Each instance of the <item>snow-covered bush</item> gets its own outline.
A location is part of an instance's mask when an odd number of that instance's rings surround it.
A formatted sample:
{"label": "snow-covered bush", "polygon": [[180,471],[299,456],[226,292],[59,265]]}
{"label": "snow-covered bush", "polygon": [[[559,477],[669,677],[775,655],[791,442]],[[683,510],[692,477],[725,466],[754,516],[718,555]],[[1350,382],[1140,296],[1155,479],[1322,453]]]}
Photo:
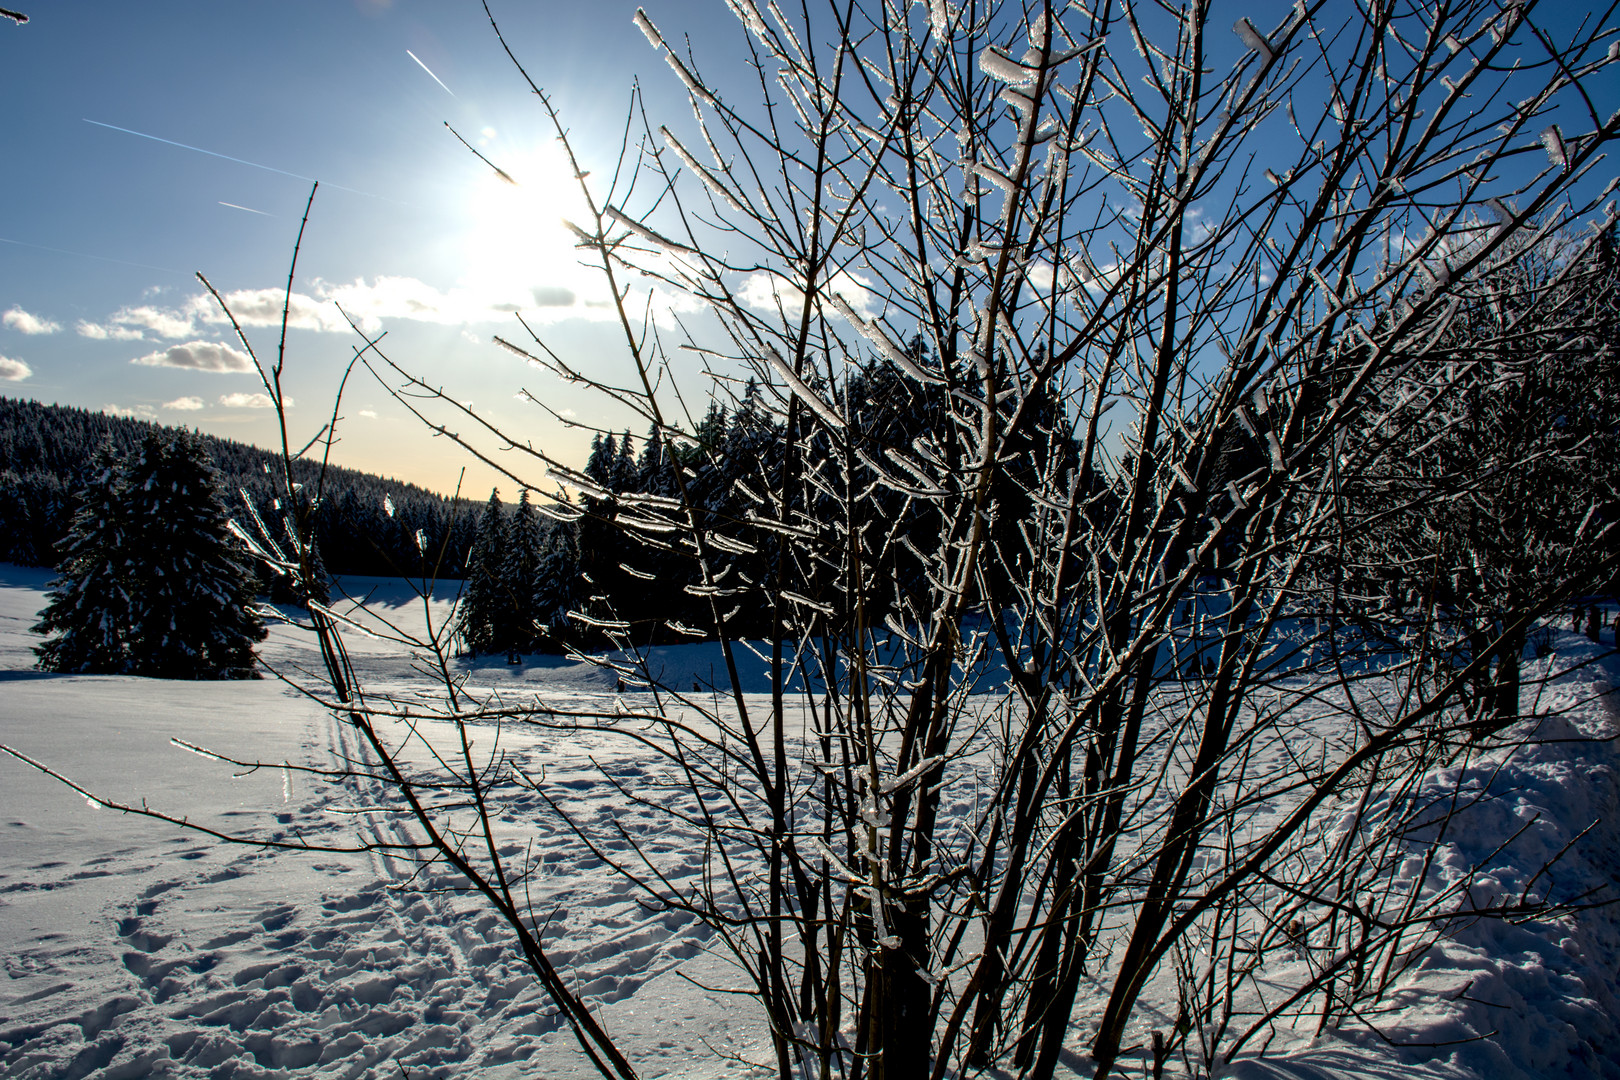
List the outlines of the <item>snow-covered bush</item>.
{"label": "snow-covered bush", "polygon": [[[1505,727],[1520,716],[1520,669],[1532,626],[1519,618],[1528,609],[1547,616],[1547,598],[1562,588],[1595,595],[1611,587],[1614,570],[1603,565],[1620,537],[1620,258],[1613,221],[1606,229],[1580,236],[1547,236],[1541,229],[1504,246],[1502,256],[1458,285],[1432,345],[1415,361],[1379,375],[1339,451],[1345,461],[1343,493],[1349,526],[1336,568],[1346,611],[1366,630],[1399,634],[1411,626],[1414,610],[1427,604],[1443,626],[1433,643],[1453,665],[1490,651],[1467,702],[1473,731]],[[1500,226],[1494,219],[1463,231],[1463,251]]]}

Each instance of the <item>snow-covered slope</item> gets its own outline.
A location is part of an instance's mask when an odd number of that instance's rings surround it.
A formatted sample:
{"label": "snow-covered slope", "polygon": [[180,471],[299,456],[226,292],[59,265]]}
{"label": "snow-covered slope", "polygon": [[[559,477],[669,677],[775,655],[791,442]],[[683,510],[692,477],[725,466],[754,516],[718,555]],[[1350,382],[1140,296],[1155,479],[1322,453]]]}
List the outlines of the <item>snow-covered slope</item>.
{"label": "snow-covered slope", "polygon": [[[492,917],[433,870],[420,873],[365,852],[312,854],[223,845],[203,835],[105,809],[10,758],[0,758],[0,1074],[10,1077],[563,1077],[595,1075]],[[325,712],[279,683],[169,683],[140,679],[46,675],[32,671],[29,633],[49,573],[0,566],[0,740],[108,798],[147,803],[221,832],[343,846],[390,835],[376,817],[341,812],[364,806],[368,794],[284,768],[241,771],[173,745],[174,738],[238,758],[321,767],[356,751]],[[1229,1074],[1248,1078],[1617,1076],[1620,932],[1609,908],[1556,922],[1477,926],[1437,945],[1362,1031],[1276,1041],[1264,1059],[1238,1062]],[[547,944],[645,1076],[737,1077],[768,1057],[766,1038],[747,999],[717,992],[740,983],[700,925],[638,904],[633,889],[554,825],[539,806],[516,799],[505,806],[504,836],[535,860]],[[1501,891],[1523,890],[1531,871],[1595,819],[1599,825],[1560,867],[1561,886],[1607,887],[1615,882],[1616,756],[1610,744],[1549,742],[1472,766],[1494,795],[1453,839],[1458,860],[1492,854],[1504,824],[1530,825],[1491,865]],[[662,839],[656,818],[617,799],[612,782],[634,784],[651,769],[627,742],[514,731],[507,751],[545,771],[585,827],[622,827],[662,858],[673,876],[696,871],[696,856]],[[619,675],[587,664],[534,657],[519,666],[477,665],[470,680],[503,693],[539,691],[581,701],[615,694]],[[1620,666],[1602,658],[1559,683],[1567,716],[1541,737],[1593,732],[1616,719],[1608,687]],[[447,601],[424,605],[391,581],[349,582],[372,595],[375,617],[416,627],[447,615]],[[351,645],[364,679],[397,688],[411,685],[410,659],[388,643],[356,636]],[[699,644],[659,650],[663,672],[707,686],[718,650]],[[280,668],[316,663],[307,641],[279,628],[263,648],[266,659]],[[1562,664],[1598,651],[1572,635],[1559,640]],[[1086,1073],[1080,1054],[1065,1054],[1065,1067]],[[761,678],[763,661],[752,658],[744,680]]]}

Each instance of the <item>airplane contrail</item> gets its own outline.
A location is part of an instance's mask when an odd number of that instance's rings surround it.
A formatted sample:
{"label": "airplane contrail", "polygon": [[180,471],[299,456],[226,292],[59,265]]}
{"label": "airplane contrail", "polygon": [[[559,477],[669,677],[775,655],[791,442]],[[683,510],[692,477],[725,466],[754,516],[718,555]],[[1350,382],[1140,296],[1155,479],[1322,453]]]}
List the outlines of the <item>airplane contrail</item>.
{"label": "airplane contrail", "polygon": [[0,237],[0,243],[4,243],[32,249],[120,265],[160,271],[167,273],[188,276],[185,272],[169,268],[118,259],[41,245]]}
{"label": "airplane contrail", "polygon": [[[102,127],[225,160],[271,172],[312,183],[316,182],[316,178],[310,177],[201,148],[126,128],[89,119],[83,118],[85,122]],[[382,198],[373,194],[333,183],[322,181],[323,185],[329,187],[372,198]]]}
{"label": "airplane contrail", "polygon": [[218,205],[237,209],[263,216],[275,216],[262,211],[236,204],[220,200]]}
{"label": "airplane contrail", "polygon": [[444,82],[422,61],[411,50],[406,49],[407,55],[415,62],[437,83],[453,97],[456,96]]}

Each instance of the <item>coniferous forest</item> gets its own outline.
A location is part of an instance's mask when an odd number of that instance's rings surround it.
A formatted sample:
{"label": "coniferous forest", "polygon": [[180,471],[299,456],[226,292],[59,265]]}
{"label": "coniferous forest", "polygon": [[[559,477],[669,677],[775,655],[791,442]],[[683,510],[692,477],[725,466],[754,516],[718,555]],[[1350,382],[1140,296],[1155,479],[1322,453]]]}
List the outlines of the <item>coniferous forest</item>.
{"label": "coniferous forest", "polygon": [[[927,591],[926,569],[918,553],[942,527],[935,509],[884,474],[951,422],[947,394],[875,360],[851,375],[837,391],[862,433],[863,454],[845,463],[807,417],[793,421],[767,405],[754,378],[725,400],[714,399],[689,438],[676,440],[608,433],[595,436],[574,495],[560,489],[537,501],[524,489],[511,507],[493,490],[483,506],[357,471],[305,459],[294,462],[295,482],[325,493],[314,512],[315,548],[323,573],[465,579],[454,632],[461,651],[474,655],[554,652],[626,642],[645,645],[714,637],[716,611],[727,636],[763,637],[771,632],[772,602],[765,588],[784,538],[813,539],[838,512],[833,486],[825,486],[817,504],[786,512],[771,498],[784,468],[846,469],[884,502],[872,556],[884,593],[866,598],[865,619],[915,622]],[[1549,458],[1573,475],[1543,471],[1536,490],[1557,502],[1554,533],[1589,507],[1588,525],[1613,518],[1613,423],[1605,409],[1614,399],[1614,311],[1615,239],[1612,227],[1584,257],[1565,303],[1578,309],[1588,334],[1548,346],[1545,376],[1526,388],[1461,355],[1435,351],[1451,364],[1480,369],[1465,393],[1466,422],[1423,439],[1422,454],[1474,455],[1498,416],[1510,414],[1530,453],[1547,440],[1575,448]],[[73,520],[111,458],[134,456],[159,425],[80,409],[0,397],[0,562],[60,566],[69,557]],[[1016,551],[1020,524],[1031,510],[1023,479],[1072,471],[1081,445],[1055,388],[1029,395],[1034,421],[1007,447],[1011,480],[993,495],[1001,508],[991,542]],[[279,518],[280,458],[269,451],[199,433],[195,441],[218,471],[229,512],[272,533]],[[1368,535],[1377,547],[1464,542],[1486,608],[1536,572],[1531,564],[1498,567],[1477,522],[1432,522],[1399,513]],[[796,569],[792,602],[839,622],[855,618],[838,572],[812,561]],[[1377,605],[1412,584],[1391,579],[1388,561],[1346,549],[1336,580],[1370,596],[1366,629],[1377,636]],[[1217,488],[1264,465],[1268,455],[1265,427],[1227,424],[1212,475]],[[704,582],[694,550],[664,534],[661,508],[684,495],[705,531],[728,539],[709,555],[711,580]],[[1559,543],[1487,530],[1504,549],[1557,562]],[[1084,496],[1098,506],[1117,504],[1122,492],[1093,473]],[[1502,386],[1538,397],[1540,412],[1529,418],[1519,399],[1499,401]],[[930,362],[920,337],[905,347],[913,366]],[[782,447],[800,443],[802,460],[785,463]],[[1374,561],[1385,567],[1377,581],[1363,579]],[[986,579],[973,588],[993,593],[1004,583]],[[1486,305],[1460,320],[1496,317]],[[283,601],[274,581],[261,581],[262,590]]]}
{"label": "coniferous forest", "polygon": [[[147,435],[162,425],[78,408],[0,397],[0,561],[33,566],[57,566],[65,553],[61,547],[90,478],[98,471],[93,458],[104,447],[120,460],[136,452]],[[316,515],[316,542],[326,569],[333,574],[420,575],[424,564],[415,539],[419,529],[433,552],[449,537],[443,576],[459,577],[476,521],[476,503],[455,501],[412,485],[345,468],[327,466],[324,486],[327,496]],[[244,491],[261,514],[272,511],[281,486],[274,470],[280,469],[280,456],[252,446],[203,434],[200,443],[220,475],[229,511],[245,513]],[[318,459],[294,462],[295,479],[312,491],[321,475]]]}
{"label": "coniferous forest", "polygon": [[[315,512],[315,547],[326,573],[387,576],[465,578],[456,635],[462,648],[476,656],[603,645],[616,632],[645,643],[706,637],[711,597],[701,586],[693,554],[639,529],[635,506],[676,494],[676,468],[709,522],[741,537],[726,552],[716,586],[726,599],[726,630],[753,637],[768,631],[769,605],[759,587],[777,525],[758,495],[774,486],[784,422],[762,404],[757,386],[750,381],[728,406],[714,401],[690,440],[671,455],[662,442],[622,433],[596,436],[582,474],[592,482],[573,502],[537,501],[522,491],[513,506],[496,490],[484,504],[445,498],[415,486],[336,466],[305,459],[294,463],[296,482],[326,491]],[[95,481],[114,463],[133,456],[162,425],[78,408],[0,397],[0,562],[60,567],[69,556],[75,514],[102,489]],[[874,446],[905,447],[924,435],[943,407],[935,394],[878,364],[852,380],[847,391],[866,417]],[[219,474],[227,510],[252,530],[248,505],[274,532],[280,491],[277,454],[200,433],[195,440]],[[903,613],[922,573],[905,541],[911,531],[936,527],[922,510],[899,498],[892,507],[884,560],[891,565],[894,590],[885,607]],[[838,606],[838,583],[807,578],[805,602]],[[281,599],[273,581],[260,581],[263,590]],[[811,529],[812,514],[797,525]]]}

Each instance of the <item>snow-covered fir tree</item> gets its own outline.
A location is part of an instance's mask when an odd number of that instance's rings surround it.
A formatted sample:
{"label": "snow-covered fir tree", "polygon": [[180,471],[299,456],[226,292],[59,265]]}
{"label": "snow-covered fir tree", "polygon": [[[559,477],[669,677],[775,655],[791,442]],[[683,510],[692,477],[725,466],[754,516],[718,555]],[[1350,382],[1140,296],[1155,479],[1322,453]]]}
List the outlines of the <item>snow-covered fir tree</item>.
{"label": "snow-covered fir tree", "polygon": [[81,503],[65,540],[59,578],[51,584],[48,603],[33,630],[48,637],[35,648],[40,669],[69,673],[125,673],[131,669],[125,633],[129,623],[130,601],[123,572],[127,548],[122,496],[118,490],[117,463],[109,447],[98,450],[81,493]]}
{"label": "snow-covered fir tree", "polygon": [[624,489],[626,470],[621,461],[620,441],[611,434],[594,437],[584,471],[603,491],[604,495],[586,494],[582,501],[583,514],[577,524],[576,538],[579,568],[582,576],[578,609],[598,618],[616,620],[619,616],[619,600],[628,595],[631,584],[641,584],[621,571],[620,565],[629,553],[625,539],[616,523],[619,507],[615,495]]}
{"label": "snow-covered fir tree", "polygon": [[252,609],[253,579],[243,550],[231,533],[217,474],[198,436],[182,431],[172,436],[155,430],[121,469],[129,545],[125,562],[132,599],[129,642],[135,673],[167,678],[215,679],[256,677],[252,646],[266,636],[265,627]]}
{"label": "snow-covered fir tree", "polygon": [[492,652],[499,648],[497,621],[497,605],[502,601],[502,560],[507,541],[506,517],[496,488],[492,492],[482,516],[468,557],[465,582],[457,617],[457,632],[466,651],[473,655]]}
{"label": "snow-covered fir tree", "polygon": [[680,494],[674,470],[676,463],[668,452],[665,439],[659,437],[657,425],[653,425],[649,430],[637,463],[637,478],[635,490],[668,498],[676,498]]}
{"label": "snow-covered fir tree", "polygon": [[605,490],[611,490],[614,464],[618,454],[617,441],[611,433],[604,437],[599,434],[594,436],[584,470],[584,474]]}
{"label": "snow-covered fir tree", "polygon": [[520,652],[533,651],[537,634],[533,603],[545,538],[539,517],[531,505],[528,490],[524,489],[508,529],[507,545],[502,568],[502,602],[499,606],[498,631],[501,646]]}
{"label": "snow-covered fir tree", "polygon": [[255,678],[253,646],[267,634],[253,607],[253,579],[240,546],[231,534],[216,473],[198,437],[185,432],[170,434],[153,430],[131,457],[114,470],[105,456],[76,521],[74,547],[62,565],[63,577],[36,631],[52,635],[38,650],[40,666],[50,670],[117,672],[165,678],[212,679]]}
{"label": "snow-covered fir tree", "polygon": [[625,429],[618,442],[617,451],[614,455],[610,479],[611,488],[616,494],[635,490],[638,480],[638,470],[633,448],[633,442],[629,431]]}
{"label": "snow-covered fir tree", "polygon": [[558,522],[548,532],[544,549],[538,567],[533,596],[534,619],[548,632],[547,647],[560,650],[570,637],[568,612],[578,605],[579,575],[579,560],[575,525],[570,522]]}

